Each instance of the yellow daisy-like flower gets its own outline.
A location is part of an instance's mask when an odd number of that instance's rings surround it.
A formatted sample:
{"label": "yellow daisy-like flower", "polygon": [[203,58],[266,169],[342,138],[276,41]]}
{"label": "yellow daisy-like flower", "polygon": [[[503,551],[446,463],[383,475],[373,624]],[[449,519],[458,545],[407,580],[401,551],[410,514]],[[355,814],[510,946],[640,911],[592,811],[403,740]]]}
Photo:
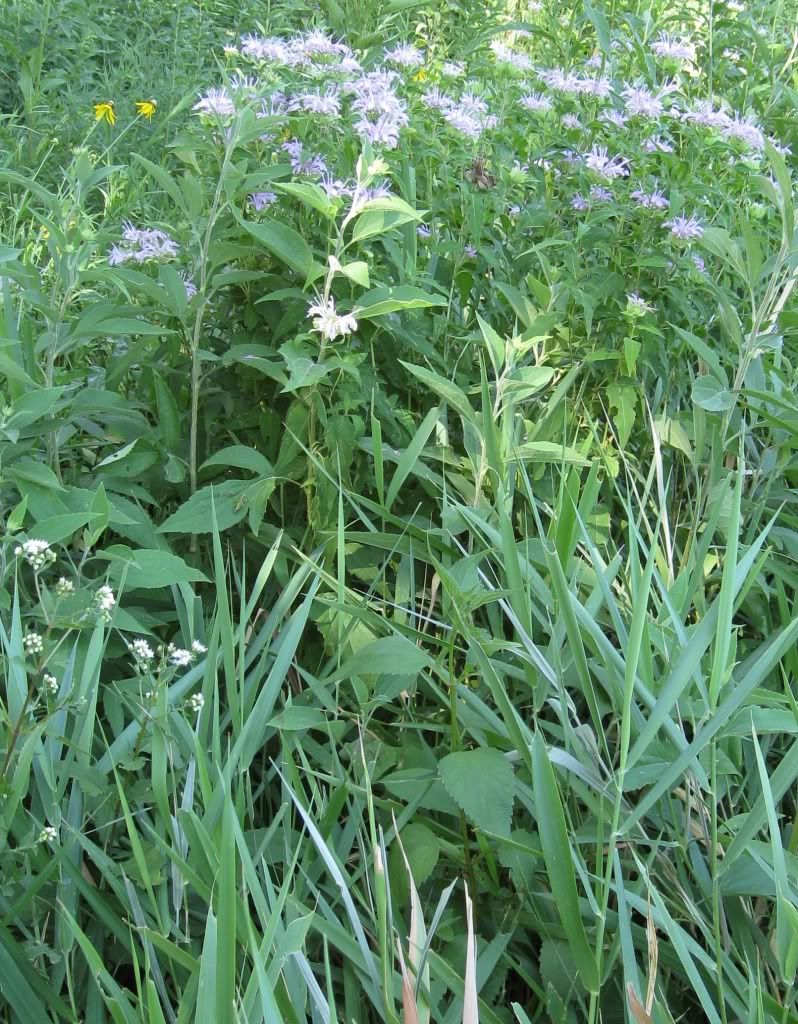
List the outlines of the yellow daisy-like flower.
{"label": "yellow daisy-like flower", "polygon": [[136,110],[139,115],[144,117],[148,120],[151,120],[156,111],[157,105],[156,101],[152,100],[142,100],[135,103]]}
{"label": "yellow daisy-like flower", "polygon": [[421,82],[425,81],[428,77],[428,73],[422,66],[418,71],[413,77],[413,81]]}
{"label": "yellow daisy-like flower", "polygon": [[113,101],[105,101],[94,104],[94,111],[96,121],[104,120],[109,124],[113,126],[116,120],[114,105]]}

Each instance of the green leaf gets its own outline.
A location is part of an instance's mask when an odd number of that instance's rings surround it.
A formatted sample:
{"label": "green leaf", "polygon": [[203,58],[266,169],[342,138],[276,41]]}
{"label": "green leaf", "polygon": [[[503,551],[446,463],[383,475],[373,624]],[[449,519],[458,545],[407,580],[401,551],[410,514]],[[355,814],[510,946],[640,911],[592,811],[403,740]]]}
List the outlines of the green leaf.
{"label": "green leaf", "polygon": [[115,581],[120,581],[124,575],[126,589],[155,589],[180,583],[207,582],[207,577],[199,570],[189,565],[180,557],[170,552],[153,549],[131,549],[124,545],[113,545],[102,552],[100,557],[111,559],[110,574]]}
{"label": "green leaf", "polygon": [[394,287],[378,287],[362,295],[353,311],[357,319],[369,319],[400,310],[446,306],[446,299],[441,296],[426,292],[419,288],[411,286],[396,286]]}
{"label": "green leaf", "polygon": [[291,706],[270,720],[268,725],[281,731],[302,731],[312,728],[325,730],[327,726],[327,718],[321,710],[316,708],[303,706]]}
{"label": "green leaf", "polygon": [[335,217],[338,205],[330,200],[326,192],[319,186],[314,183],[306,182],[274,182],[272,186],[275,190],[291,195],[300,200],[305,205],[321,214],[328,219]]}
{"label": "green leaf", "polygon": [[414,675],[433,664],[430,658],[423,650],[401,634],[378,639],[364,645],[336,671],[333,677],[337,679],[350,677],[354,675],[370,675],[389,674]]}
{"label": "green leaf", "polygon": [[523,462],[564,464],[586,467],[591,467],[591,461],[572,448],[564,445],[546,441],[531,441],[520,445],[511,455],[511,459]]}
{"label": "green leaf", "polygon": [[363,261],[351,261],[353,262],[341,265],[341,272],[348,278],[362,287],[367,288],[370,286],[370,280],[368,264]]}
{"label": "green leaf", "polygon": [[324,269],[315,261],[309,246],[302,236],[295,230],[287,225],[275,220],[262,223],[249,222],[237,215],[238,222],[273,255],[305,278],[312,278],[324,273]]}
{"label": "green leaf", "polygon": [[26,493],[26,483],[41,488],[60,491],[64,489],[51,469],[43,463],[30,458],[25,457],[17,460],[5,470],[6,476],[16,483],[22,494]]}
{"label": "green leaf", "polygon": [[440,778],[449,794],[478,828],[497,835],[507,836],[510,832],[515,785],[513,771],[508,759],[496,749],[485,747],[450,754],[442,759],[439,766]]}
{"label": "green leaf", "polygon": [[219,530],[224,531],[239,522],[247,512],[246,503],[242,501],[243,494],[252,481],[235,479],[201,488],[190,498],[157,529],[161,533],[175,533],[198,534],[213,532],[211,511],[213,498]]}
{"label": "green leaf", "polygon": [[702,375],[695,379],[692,389],[692,399],[695,404],[709,412],[725,412],[733,409],[736,401],[735,395],[721,384],[715,377],[708,375]]}
{"label": "green leaf", "polygon": [[51,544],[59,543],[71,537],[80,529],[94,518],[90,512],[84,513],[70,513],[58,515],[37,522],[35,528],[35,534],[38,539],[44,540]]}
{"label": "green leaf", "polygon": [[600,986],[599,973],[594,953],[588,942],[581,916],[570,843],[559,789],[542,734],[536,731],[532,746],[533,764],[533,786],[539,834],[555,906],[566,934],[580,976],[588,991],[598,992]]}
{"label": "green leaf", "polygon": [[401,829],[401,841],[411,869],[414,882],[418,887],[430,877],[439,859],[440,851],[440,842],[436,834],[427,826],[420,822],[412,822]]}
{"label": "green leaf", "polygon": [[422,218],[414,211],[409,212],[383,210],[371,208],[360,214],[355,221],[352,236],[352,242],[358,242],[387,233],[409,221],[417,221]]}
{"label": "green leaf", "polygon": [[465,394],[458,385],[432,371],[420,366],[400,360],[402,366],[429,388],[441,397],[452,408],[467,420],[473,423],[475,419],[475,414]]}
{"label": "green leaf", "polygon": [[255,449],[244,445],[233,445],[220,450],[204,462],[200,469],[215,466],[233,467],[248,470],[263,478],[273,475],[273,467],[267,458]]}

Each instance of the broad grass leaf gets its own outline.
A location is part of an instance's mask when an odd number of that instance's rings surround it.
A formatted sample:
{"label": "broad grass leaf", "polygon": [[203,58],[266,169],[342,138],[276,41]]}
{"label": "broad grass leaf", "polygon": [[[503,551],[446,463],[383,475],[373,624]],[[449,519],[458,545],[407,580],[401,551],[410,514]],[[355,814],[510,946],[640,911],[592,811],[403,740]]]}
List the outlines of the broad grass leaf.
{"label": "broad grass leaf", "polygon": [[536,463],[548,463],[572,465],[584,467],[590,467],[592,462],[574,449],[568,446],[546,441],[531,441],[520,445],[516,448],[511,457],[517,461]]}
{"label": "broad grass leaf", "polygon": [[588,942],[581,915],[566,821],[558,786],[542,734],[537,732],[532,743],[533,765],[533,785],[539,834],[555,905],[567,937],[580,976],[588,991],[597,992],[600,986],[599,973],[594,953]]}
{"label": "broad grass leaf", "polygon": [[478,748],[473,750],[452,753],[442,759],[439,766],[440,777],[447,791],[473,824],[484,831],[504,836],[510,833],[515,785],[513,771],[509,761],[497,750],[490,748]]}

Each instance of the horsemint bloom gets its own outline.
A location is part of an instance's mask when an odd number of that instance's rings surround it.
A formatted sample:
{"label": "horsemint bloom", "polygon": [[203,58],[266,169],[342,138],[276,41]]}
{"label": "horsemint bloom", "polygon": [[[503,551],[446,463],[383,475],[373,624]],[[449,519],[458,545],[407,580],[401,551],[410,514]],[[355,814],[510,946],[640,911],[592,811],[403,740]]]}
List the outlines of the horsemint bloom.
{"label": "horsemint bloom", "polygon": [[664,226],[670,229],[671,234],[675,237],[684,240],[688,240],[702,237],[704,233],[704,228],[695,216],[685,217],[682,213],[671,220],[664,222]]}
{"label": "horsemint bloom", "polygon": [[319,332],[324,339],[333,340],[338,337],[348,335],[356,331],[358,326],[356,319],[352,314],[346,314],[340,315],[336,310],[334,300],[330,297],[325,299],[320,297],[315,303],[310,304],[308,311],[309,316],[313,317],[313,330]]}

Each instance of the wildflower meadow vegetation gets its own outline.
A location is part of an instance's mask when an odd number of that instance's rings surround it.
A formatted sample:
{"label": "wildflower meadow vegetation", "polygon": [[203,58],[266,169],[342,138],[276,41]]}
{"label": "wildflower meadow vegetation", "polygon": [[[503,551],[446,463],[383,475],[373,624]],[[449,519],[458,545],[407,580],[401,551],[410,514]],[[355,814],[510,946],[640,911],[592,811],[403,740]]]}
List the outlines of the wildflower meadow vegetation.
{"label": "wildflower meadow vegetation", "polygon": [[0,21],[0,1017],[7,1024],[491,1024],[708,1021],[712,1024],[798,1024],[798,325],[795,167],[798,150],[798,10],[794,0],[485,0],[4,0]]}

